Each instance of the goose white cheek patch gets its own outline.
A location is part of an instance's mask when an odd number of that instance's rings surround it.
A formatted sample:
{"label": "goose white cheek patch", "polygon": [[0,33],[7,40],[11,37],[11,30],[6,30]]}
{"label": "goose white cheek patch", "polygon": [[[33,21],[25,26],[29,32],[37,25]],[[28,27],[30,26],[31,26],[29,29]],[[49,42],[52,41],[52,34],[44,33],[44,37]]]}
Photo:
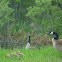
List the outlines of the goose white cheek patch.
{"label": "goose white cheek patch", "polygon": [[52,32],[49,34],[53,34],[53,30]]}

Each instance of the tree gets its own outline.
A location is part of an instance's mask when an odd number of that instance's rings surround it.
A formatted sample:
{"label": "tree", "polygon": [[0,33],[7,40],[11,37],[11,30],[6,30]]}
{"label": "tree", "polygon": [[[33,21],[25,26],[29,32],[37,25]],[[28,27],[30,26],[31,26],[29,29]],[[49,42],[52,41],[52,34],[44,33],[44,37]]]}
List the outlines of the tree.
{"label": "tree", "polygon": [[[35,4],[36,2],[36,6],[30,7],[28,8],[28,12],[26,16],[30,17],[31,19],[38,22],[42,25],[43,29],[42,30],[46,31],[44,32],[51,30],[58,31],[56,32],[61,33],[62,31],[61,30],[62,24],[61,26],[62,22],[62,11],[60,7],[57,6],[59,5],[54,4],[56,5],[52,5],[52,0],[45,0],[47,1],[43,0],[36,0]],[[59,29],[60,29],[60,30],[59,31]]]}
{"label": "tree", "polygon": [[16,22],[20,22],[21,24],[21,21],[27,21],[26,12],[27,14],[27,9],[30,5],[31,6],[35,5],[35,0],[9,0],[10,3],[7,5],[12,8],[13,8],[15,12],[14,13],[14,17],[15,15]]}
{"label": "tree", "polygon": [[62,0],[53,0],[51,1],[52,5],[56,5],[62,9]]}
{"label": "tree", "polygon": [[10,16],[13,11],[13,9],[9,8],[8,5],[9,2],[6,0],[2,0],[0,4],[1,5],[0,8],[0,31],[3,36],[2,37],[4,36],[4,40],[5,38],[6,40],[7,36],[8,24],[13,21],[14,21],[14,19],[11,15],[11,18]]}

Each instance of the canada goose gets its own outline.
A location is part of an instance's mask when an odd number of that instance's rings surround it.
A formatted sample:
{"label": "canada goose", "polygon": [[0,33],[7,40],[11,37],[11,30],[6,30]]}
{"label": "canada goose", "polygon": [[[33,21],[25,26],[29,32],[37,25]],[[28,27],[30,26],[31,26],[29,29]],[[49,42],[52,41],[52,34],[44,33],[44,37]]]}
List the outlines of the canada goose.
{"label": "canada goose", "polygon": [[59,37],[58,33],[51,31],[47,34],[52,34],[56,36],[53,38],[52,39],[53,47],[59,51],[62,52],[62,39],[59,39]]}
{"label": "canada goose", "polygon": [[27,45],[26,44],[26,49],[29,49],[31,47],[30,44],[30,33],[29,35],[29,39]]}

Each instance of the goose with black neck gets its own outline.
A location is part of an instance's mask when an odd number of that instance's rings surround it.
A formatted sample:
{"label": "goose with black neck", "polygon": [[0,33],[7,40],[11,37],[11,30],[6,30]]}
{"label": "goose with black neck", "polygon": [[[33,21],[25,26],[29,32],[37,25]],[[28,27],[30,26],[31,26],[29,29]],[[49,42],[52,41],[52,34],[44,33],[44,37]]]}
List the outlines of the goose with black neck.
{"label": "goose with black neck", "polygon": [[26,49],[29,49],[31,47],[30,44],[30,33],[29,35],[29,39],[27,45],[26,44]]}
{"label": "goose with black neck", "polygon": [[51,31],[47,34],[51,34],[56,36],[53,38],[52,39],[53,47],[57,50],[61,52],[62,52],[62,39],[59,39],[59,37],[58,33]]}

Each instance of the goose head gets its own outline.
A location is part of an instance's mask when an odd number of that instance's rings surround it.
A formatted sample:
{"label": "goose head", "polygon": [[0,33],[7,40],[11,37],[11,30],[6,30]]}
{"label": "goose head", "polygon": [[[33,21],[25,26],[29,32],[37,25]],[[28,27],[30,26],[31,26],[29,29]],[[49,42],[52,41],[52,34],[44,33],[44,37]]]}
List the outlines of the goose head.
{"label": "goose head", "polygon": [[53,33],[55,32],[52,31],[48,32],[48,34],[55,34]]}
{"label": "goose head", "polygon": [[54,32],[55,31],[51,31],[47,33],[50,34],[55,35],[54,39],[57,40],[59,37],[58,33]]}

